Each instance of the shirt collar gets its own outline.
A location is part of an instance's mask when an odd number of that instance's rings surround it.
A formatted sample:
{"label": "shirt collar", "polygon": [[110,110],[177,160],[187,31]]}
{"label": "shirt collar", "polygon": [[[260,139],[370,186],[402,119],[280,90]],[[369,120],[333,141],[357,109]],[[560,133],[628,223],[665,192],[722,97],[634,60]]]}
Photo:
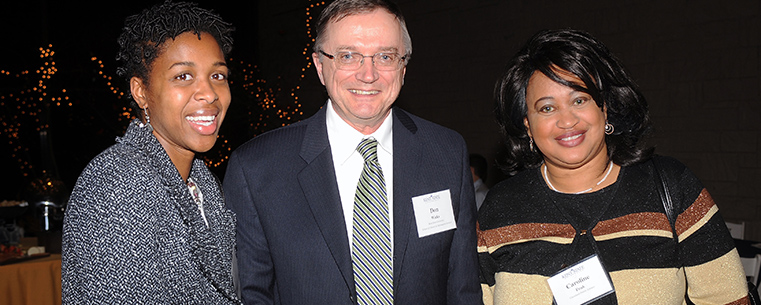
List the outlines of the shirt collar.
{"label": "shirt collar", "polygon": [[329,99],[326,108],[326,121],[329,139],[334,160],[337,163],[343,164],[352,154],[356,152],[356,148],[363,138],[374,137],[379,143],[379,147],[389,155],[393,155],[392,120],[392,108],[381,125],[376,131],[369,135],[364,135],[345,122],[334,110],[331,99]]}

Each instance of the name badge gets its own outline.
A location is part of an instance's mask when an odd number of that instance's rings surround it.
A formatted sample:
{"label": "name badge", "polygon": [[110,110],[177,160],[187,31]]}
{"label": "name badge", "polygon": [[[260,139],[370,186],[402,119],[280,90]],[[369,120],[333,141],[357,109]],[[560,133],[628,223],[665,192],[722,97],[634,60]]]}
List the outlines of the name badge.
{"label": "name badge", "polygon": [[414,197],[412,199],[418,232],[419,238],[456,228],[456,226],[450,193],[449,189],[441,191]]}
{"label": "name badge", "polygon": [[586,304],[614,292],[613,286],[606,271],[602,265],[597,255],[592,255],[573,265],[564,269],[547,280],[554,297],[555,304],[560,305],[577,305]]}

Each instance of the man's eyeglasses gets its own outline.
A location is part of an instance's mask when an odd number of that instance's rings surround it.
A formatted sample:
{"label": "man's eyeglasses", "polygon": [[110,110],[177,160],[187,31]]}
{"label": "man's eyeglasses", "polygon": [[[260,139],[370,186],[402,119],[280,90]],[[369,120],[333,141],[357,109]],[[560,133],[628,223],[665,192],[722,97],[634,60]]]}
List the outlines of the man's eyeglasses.
{"label": "man's eyeglasses", "polygon": [[370,57],[376,69],[383,71],[391,71],[398,70],[402,65],[407,56],[401,56],[396,53],[377,53],[371,56],[366,56],[360,53],[352,52],[338,52],[334,55],[332,55],[320,50],[320,53],[333,60],[339,70],[350,70],[350,71],[359,69],[362,65],[365,57]]}

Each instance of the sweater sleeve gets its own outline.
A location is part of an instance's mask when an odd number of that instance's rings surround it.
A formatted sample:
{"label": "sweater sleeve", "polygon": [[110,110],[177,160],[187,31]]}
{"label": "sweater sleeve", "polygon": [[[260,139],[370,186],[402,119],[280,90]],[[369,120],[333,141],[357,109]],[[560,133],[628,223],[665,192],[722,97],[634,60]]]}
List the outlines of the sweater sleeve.
{"label": "sweater sleeve", "polygon": [[482,290],[483,303],[486,305],[493,305],[493,296],[495,281],[495,275],[497,271],[497,267],[496,262],[489,253],[487,240],[484,236],[484,232],[480,230],[478,223],[477,226],[478,244],[477,248],[479,261],[479,277]]}
{"label": "sweater sleeve", "polygon": [[718,207],[709,193],[690,170],[684,167],[682,171],[672,174],[679,174],[671,176],[675,191],[674,198],[679,200],[679,211],[674,226],[679,243],[678,247],[679,259],[684,269],[688,287],[688,297],[696,304],[748,304],[747,293],[747,286],[744,271],[732,238],[719,212]]}

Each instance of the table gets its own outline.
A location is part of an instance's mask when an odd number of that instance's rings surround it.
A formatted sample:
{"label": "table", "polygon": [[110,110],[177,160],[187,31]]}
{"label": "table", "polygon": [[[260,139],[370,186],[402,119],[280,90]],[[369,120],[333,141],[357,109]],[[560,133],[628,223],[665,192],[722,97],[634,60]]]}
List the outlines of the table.
{"label": "table", "polygon": [[0,305],[22,305],[26,304],[41,305],[53,304],[58,305],[62,303],[61,292],[61,254],[51,254],[49,257],[39,258],[22,262],[0,266]]}

